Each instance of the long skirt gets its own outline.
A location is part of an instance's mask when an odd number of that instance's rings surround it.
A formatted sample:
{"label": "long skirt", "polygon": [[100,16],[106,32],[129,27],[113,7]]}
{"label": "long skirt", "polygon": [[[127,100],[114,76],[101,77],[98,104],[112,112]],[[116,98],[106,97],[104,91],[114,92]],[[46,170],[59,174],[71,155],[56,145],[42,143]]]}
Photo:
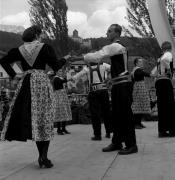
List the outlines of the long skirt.
{"label": "long skirt", "polygon": [[149,114],[151,113],[150,100],[148,91],[145,86],[145,82],[143,81],[137,81],[139,82],[135,82],[134,84],[132,96],[133,98],[132,107],[131,105],[133,113],[134,114]]}
{"label": "long skirt", "polygon": [[155,82],[156,91],[157,99],[158,117],[158,131],[163,133],[167,131],[175,132],[175,128],[174,113],[175,108],[174,103],[174,98],[173,87],[170,79],[160,79]]}
{"label": "long skirt", "polygon": [[72,114],[69,100],[65,89],[59,89],[61,90],[56,90],[55,93],[56,106],[55,107],[55,122],[69,121],[72,120]]}
{"label": "long skirt", "polygon": [[54,120],[54,114],[55,104],[53,90],[49,79],[47,75],[41,70],[30,70],[25,72],[24,76],[19,83],[12,101],[7,115],[5,120],[3,129],[1,135],[1,140],[10,140],[25,141],[29,139],[36,141],[48,141],[52,139],[54,134],[54,128],[53,124]]}

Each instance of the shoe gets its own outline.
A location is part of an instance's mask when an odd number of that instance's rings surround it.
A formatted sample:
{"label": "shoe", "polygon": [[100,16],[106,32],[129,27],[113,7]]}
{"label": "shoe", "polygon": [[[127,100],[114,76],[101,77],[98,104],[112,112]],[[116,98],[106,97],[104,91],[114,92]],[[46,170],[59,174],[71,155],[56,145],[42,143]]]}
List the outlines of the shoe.
{"label": "shoe", "polygon": [[143,128],[146,128],[146,126],[144,126],[141,122],[140,126]]}
{"label": "shoe", "polygon": [[120,150],[122,149],[122,145],[116,145],[111,143],[110,145],[102,149],[102,152],[109,152],[113,151]]}
{"label": "shoe", "polygon": [[95,136],[90,139],[94,141],[99,141],[103,139],[99,136]]}
{"label": "shoe", "polygon": [[170,137],[170,135],[166,132],[159,132],[158,135],[159,138]]}
{"label": "shoe", "polygon": [[38,161],[40,168],[45,167],[45,168],[49,168],[53,167],[53,165],[51,161],[52,160],[39,158]]}
{"label": "shoe", "polygon": [[61,130],[57,130],[57,134],[60,135],[64,135],[63,131]]}
{"label": "shoe", "polygon": [[135,129],[143,129],[143,126],[141,125],[135,125]]}
{"label": "shoe", "polygon": [[72,134],[70,132],[65,129],[61,131],[66,134]]}
{"label": "shoe", "polygon": [[172,133],[170,130],[169,135],[169,137],[175,137],[175,132],[173,131]]}
{"label": "shoe", "polygon": [[136,145],[128,148],[125,148],[119,151],[118,154],[121,155],[126,155],[136,153],[138,152],[138,149]]}
{"label": "shoe", "polygon": [[106,133],[105,137],[108,138],[110,138],[110,133]]}

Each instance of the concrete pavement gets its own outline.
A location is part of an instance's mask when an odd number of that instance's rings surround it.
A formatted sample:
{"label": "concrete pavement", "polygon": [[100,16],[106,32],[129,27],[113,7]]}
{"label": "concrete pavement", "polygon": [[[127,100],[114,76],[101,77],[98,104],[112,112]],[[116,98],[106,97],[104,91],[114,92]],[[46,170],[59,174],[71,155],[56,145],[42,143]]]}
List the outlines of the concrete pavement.
{"label": "concrete pavement", "polygon": [[103,141],[91,141],[90,138],[92,132],[91,125],[74,125],[68,126],[68,130],[72,133],[69,135],[56,135],[50,146],[49,153],[49,157],[53,162],[55,166],[51,169],[40,169],[37,162],[38,155],[36,147],[34,142],[29,141],[25,143],[17,142],[0,142],[0,180],[67,180],[175,180],[175,138],[157,138],[157,122],[144,122],[147,128],[140,130],[136,130],[139,152],[135,154],[123,156],[117,154],[117,151],[108,153],[101,152],[101,149],[110,143],[110,139],[103,138]]}

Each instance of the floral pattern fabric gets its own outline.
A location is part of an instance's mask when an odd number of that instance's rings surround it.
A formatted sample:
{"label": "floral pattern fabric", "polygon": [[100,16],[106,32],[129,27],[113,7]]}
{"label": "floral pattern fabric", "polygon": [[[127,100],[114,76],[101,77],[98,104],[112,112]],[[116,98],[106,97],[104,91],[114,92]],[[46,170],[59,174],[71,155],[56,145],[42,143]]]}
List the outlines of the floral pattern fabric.
{"label": "floral pattern fabric", "polygon": [[10,107],[9,111],[5,120],[3,130],[1,134],[1,140],[5,140],[5,136],[13,109],[14,104],[17,98],[19,93],[22,86],[22,83],[24,79],[27,74],[31,74],[30,78],[31,102],[31,118],[32,136],[32,140],[37,141],[48,141],[52,139],[54,135],[54,126],[53,124],[55,117],[54,118],[55,113],[55,103],[53,90],[52,86],[48,77],[44,72],[43,70],[30,70],[26,72],[25,72],[24,76],[19,83],[12,101]]}
{"label": "floral pattern fabric", "polygon": [[69,121],[72,120],[72,114],[69,100],[65,89],[59,89],[61,90],[57,90],[53,93],[55,93],[56,106],[55,107],[55,122]]}
{"label": "floral pattern fabric", "polygon": [[132,106],[132,110],[134,114],[150,114],[151,112],[150,102],[149,93],[145,86],[145,82],[143,81],[138,81],[134,83],[133,92],[133,102],[131,108]]}

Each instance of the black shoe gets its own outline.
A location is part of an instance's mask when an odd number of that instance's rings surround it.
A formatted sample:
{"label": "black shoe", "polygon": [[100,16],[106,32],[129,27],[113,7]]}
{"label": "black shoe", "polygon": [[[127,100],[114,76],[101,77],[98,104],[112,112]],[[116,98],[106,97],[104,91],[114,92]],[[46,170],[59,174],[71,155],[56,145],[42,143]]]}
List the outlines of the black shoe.
{"label": "black shoe", "polygon": [[109,152],[113,151],[120,150],[122,149],[122,145],[116,145],[111,143],[110,145],[102,149],[103,152]]}
{"label": "black shoe", "polygon": [[140,126],[143,128],[146,128],[146,126],[144,126],[141,122]]}
{"label": "black shoe", "polygon": [[105,137],[108,138],[110,138],[110,133],[106,133]]}
{"label": "black shoe", "polygon": [[53,166],[52,162],[48,159],[43,159],[39,158],[38,161],[40,168],[45,167],[45,168],[49,168],[53,167]]}
{"label": "black shoe", "polygon": [[166,132],[159,132],[158,135],[159,138],[170,137],[170,135]]}
{"label": "black shoe", "polygon": [[62,132],[66,134],[72,134],[70,132],[65,129],[62,129]]}
{"label": "black shoe", "polygon": [[172,133],[170,130],[169,135],[169,137],[175,137],[175,132],[173,131]]}
{"label": "black shoe", "polygon": [[63,131],[61,130],[57,130],[57,134],[60,135],[64,135]]}
{"label": "black shoe", "polygon": [[99,136],[95,136],[90,139],[94,141],[99,141],[103,139]]}
{"label": "black shoe", "polygon": [[128,148],[125,148],[119,151],[118,154],[122,155],[126,155],[136,153],[138,152],[138,149],[136,145]]}
{"label": "black shoe", "polygon": [[141,125],[135,125],[135,129],[143,129],[143,126]]}

